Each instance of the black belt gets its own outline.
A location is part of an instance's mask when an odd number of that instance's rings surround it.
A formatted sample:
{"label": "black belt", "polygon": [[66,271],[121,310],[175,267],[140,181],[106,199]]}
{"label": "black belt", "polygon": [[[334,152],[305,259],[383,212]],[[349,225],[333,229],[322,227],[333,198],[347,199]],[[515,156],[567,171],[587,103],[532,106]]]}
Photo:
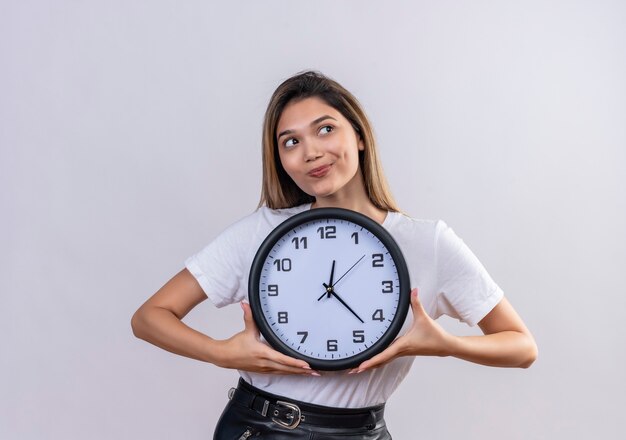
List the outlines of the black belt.
{"label": "black belt", "polygon": [[252,386],[240,378],[237,388],[232,388],[229,392],[229,399],[235,404],[252,409],[263,416],[269,418],[274,422],[287,429],[295,429],[300,423],[333,428],[360,428],[373,429],[384,417],[384,404],[365,408],[336,408],[317,405],[301,402],[264,392]]}

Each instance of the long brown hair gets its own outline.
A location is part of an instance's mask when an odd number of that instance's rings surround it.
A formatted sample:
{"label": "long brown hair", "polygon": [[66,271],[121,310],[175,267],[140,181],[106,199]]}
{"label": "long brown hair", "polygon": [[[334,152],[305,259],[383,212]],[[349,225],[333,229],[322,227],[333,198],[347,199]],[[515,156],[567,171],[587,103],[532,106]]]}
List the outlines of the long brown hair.
{"label": "long brown hair", "polygon": [[350,123],[363,142],[364,150],[359,152],[359,163],[368,197],[377,208],[390,211],[399,211],[397,206],[390,192],[378,157],[375,139],[371,125],[363,109],[357,99],[337,82],[316,71],[304,71],[293,76],[282,83],[275,91],[270,100],[265,114],[262,143],[263,147],[263,173],[262,192],[259,206],[265,205],[272,209],[287,208],[315,201],[314,197],[302,191],[285,171],[280,161],[276,133],[277,124],[286,106],[290,102],[312,97],[317,97],[341,113]]}

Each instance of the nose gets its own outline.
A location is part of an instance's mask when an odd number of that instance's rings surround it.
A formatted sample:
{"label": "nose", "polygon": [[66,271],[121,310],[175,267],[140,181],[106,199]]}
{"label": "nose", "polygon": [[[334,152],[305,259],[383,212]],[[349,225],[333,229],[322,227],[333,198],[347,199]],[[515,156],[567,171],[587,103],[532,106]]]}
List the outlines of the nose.
{"label": "nose", "polygon": [[305,162],[310,162],[315,160],[323,156],[323,152],[319,144],[315,140],[307,141],[304,147],[304,158]]}

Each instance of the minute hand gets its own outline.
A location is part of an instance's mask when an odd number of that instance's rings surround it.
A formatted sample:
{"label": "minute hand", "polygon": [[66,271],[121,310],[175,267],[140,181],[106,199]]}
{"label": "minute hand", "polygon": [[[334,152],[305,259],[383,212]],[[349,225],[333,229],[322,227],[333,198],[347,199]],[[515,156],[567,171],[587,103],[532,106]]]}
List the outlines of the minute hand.
{"label": "minute hand", "polygon": [[354,310],[346,303],[345,302],[332,288],[324,283],[323,282],[324,287],[326,287],[331,295],[335,296],[355,317],[361,321],[361,323],[365,323],[364,322]]}

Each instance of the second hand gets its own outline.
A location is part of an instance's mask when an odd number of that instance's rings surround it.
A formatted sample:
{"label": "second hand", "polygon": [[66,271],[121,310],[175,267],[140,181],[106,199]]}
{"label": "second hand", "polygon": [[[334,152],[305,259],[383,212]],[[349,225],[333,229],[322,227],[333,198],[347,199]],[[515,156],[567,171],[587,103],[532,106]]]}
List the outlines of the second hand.
{"label": "second hand", "polygon": [[326,295],[330,293],[327,289],[332,289],[335,285],[339,283],[339,281],[349,273],[366,255],[365,254],[355,262],[335,283],[330,285],[331,286],[325,286],[327,290],[318,298],[318,302],[319,301]]}

